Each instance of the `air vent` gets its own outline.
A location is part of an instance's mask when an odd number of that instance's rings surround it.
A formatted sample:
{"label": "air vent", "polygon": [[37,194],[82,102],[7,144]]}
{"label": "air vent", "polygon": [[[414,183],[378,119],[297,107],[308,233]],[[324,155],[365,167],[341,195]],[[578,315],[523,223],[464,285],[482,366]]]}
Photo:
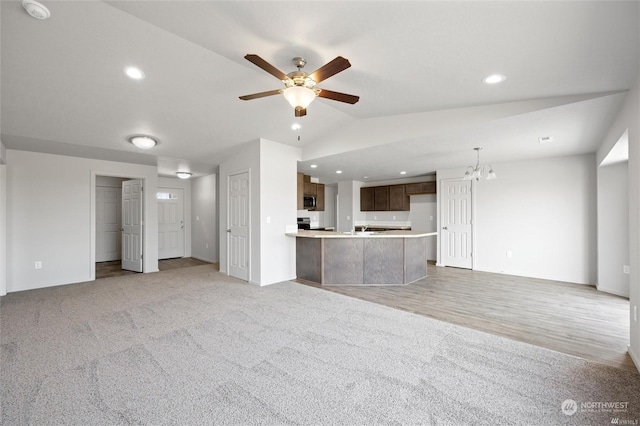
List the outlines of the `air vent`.
{"label": "air vent", "polygon": [[551,142],[554,139],[550,136],[546,136],[548,137],[539,137],[538,140],[540,144],[543,144]]}

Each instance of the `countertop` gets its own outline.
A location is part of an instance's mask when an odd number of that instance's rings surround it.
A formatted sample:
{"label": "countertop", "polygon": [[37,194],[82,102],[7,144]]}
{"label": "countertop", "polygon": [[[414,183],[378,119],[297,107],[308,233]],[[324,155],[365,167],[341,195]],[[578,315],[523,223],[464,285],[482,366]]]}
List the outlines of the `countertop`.
{"label": "countertop", "polygon": [[437,235],[437,232],[409,231],[405,230],[377,231],[372,233],[368,231],[364,233],[360,232],[355,232],[354,234],[331,231],[298,230],[298,233],[286,233],[286,235],[301,238],[412,238],[429,236],[433,236]]}

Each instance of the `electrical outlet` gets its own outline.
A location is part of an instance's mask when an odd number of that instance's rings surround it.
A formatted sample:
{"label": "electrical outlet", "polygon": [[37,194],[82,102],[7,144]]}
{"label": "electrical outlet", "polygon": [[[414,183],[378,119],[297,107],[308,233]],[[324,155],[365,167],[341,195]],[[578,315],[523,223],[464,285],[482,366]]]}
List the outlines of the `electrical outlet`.
{"label": "electrical outlet", "polygon": [[396,220],[396,216],[394,216],[396,215],[392,216],[392,220]]}
{"label": "electrical outlet", "polygon": [[346,220],[349,221],[351,220],[351,216],[346,216]]}
{"label": "electrical outlet", "polygon": [[200,220],[199,216],[196,216],[196,221],[200,221]]}
{"label": "electrical outlet", "polygon": [[205,245],[206,250],[207,249],[209,248],[209,244],[207,242]]}
{"label": "electrical outlet", "polygon": [[637,322],[637,307],[638,306],[634,305],[633,314],[634,318],[634,322]]}
{"label": "electrical outlet", "polygon": [[623,273],[626,274],[630,274],[630,269],[629,265],[623,265]]}
{"label": "electrical outlet", "polygon": [[35,264],[35,269],[41,269],[42,267],[42,262],[40,261],[36,261]]}
{"label": "electrical outlet", "polygon": [[374,216],[374,220],[377,220],[377,216]]}
{"label": "electrical outlet", "polygon": [[430,216],[429,219],[431,221],[433,221],[433,216]]}
{"label": "electrical outlet", "polygon": [[506,253],[506,257],[508,258],[512,258],[513,254],[512,251],[508,250]]}

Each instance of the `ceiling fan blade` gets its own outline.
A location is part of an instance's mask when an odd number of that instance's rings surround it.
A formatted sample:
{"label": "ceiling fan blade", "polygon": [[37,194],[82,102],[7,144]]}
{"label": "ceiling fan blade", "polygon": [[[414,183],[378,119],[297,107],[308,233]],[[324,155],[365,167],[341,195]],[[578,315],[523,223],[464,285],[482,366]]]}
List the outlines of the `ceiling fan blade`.
{"label": "ceiling fan blade", "polygon": [[241,96],[239,98],[242,100],[250,100],[280,94],[282,90],[283,89],[278,89],[274,90],[268,91]]}
{"label": "ceiling fan blade", "polygon": [[306,109],[300,108],[301,109],[296,108],[295,111],[295,117],[302,117],[307,115],[307,113]]}
{"label": "ceiling fan blade", "polygon": [[320,97],[333,100],[351,104],[356,104],[359,100],[359,96],[352,95],[328,90],[324,89],[321,89],[320,93],[316,96]]}
{"label": "ceiling fan blade", "polygon": [[287,75],[257,55],[253,54],[247,54],[244,58],[265,71],[274,76],[280,80],[284,80],[288,79]]}
{"label": "ceiling fan blade", "polygon": [[342,71],[343,71],[351,66],[350,62],[344,57],[339,56],[310,74],[310,77],[317,83],[318,83]]}

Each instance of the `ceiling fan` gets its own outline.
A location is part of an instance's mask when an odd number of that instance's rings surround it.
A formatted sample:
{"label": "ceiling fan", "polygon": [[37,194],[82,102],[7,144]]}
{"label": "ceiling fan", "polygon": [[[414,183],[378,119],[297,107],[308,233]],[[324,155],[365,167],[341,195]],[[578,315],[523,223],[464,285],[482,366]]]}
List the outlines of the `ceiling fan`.
{"label": "ceiling fan", "polygon": [[336,92],[316,87],[317,84],[338,73],[350,67],[351,63],[340,55],[310,74],[305,73],[302,69],[306,64],[306,59],[297,56],[291,60],[298,70],[287,74],[279,70],[257,55],[253,54],[247,54],[244,58],[284,82],[285,88],[252,94],[238,97],[242,100],[250,100],[275,95],[282,93],[294,109],[296,117],[302,117],[307,114],[306,107],[317,97],[353,104],[358,102],[359,96]]}

